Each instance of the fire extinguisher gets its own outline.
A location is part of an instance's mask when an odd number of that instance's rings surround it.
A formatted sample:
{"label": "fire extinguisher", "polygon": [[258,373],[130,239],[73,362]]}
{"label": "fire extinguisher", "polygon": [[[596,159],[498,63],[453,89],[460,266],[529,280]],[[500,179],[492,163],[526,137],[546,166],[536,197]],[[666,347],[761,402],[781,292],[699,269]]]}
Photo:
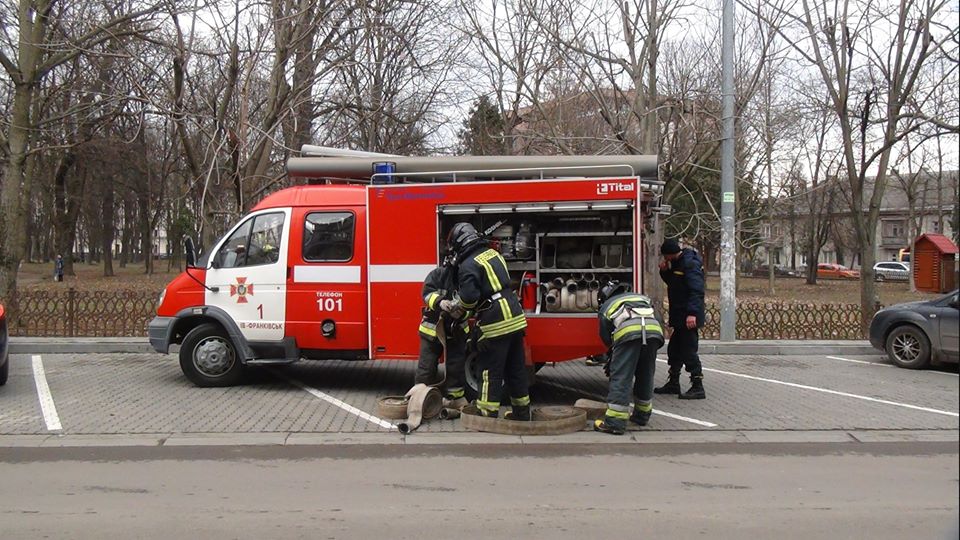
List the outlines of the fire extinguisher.
{"label": "fire extinguisher", "polygon": [[525,272],[522,277],[520,298],[523,309],[528,312],[532,312],[536,310],[538,286],[536,279],[535,274],[529,272]]}

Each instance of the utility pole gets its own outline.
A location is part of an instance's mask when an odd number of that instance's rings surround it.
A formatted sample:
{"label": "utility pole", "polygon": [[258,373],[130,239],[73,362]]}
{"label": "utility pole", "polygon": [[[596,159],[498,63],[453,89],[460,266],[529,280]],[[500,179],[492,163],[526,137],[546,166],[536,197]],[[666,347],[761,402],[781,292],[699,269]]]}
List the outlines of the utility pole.
{"label": "utility pole", "polygon": [[736,194],[734,172],[734,138],[735,134],[734,115],[734,67],[733,63],[734,43],[734,0],[723,0],[722,29],[722,132],[721,181],[721,239],[720,248],[721,254],[720,315],[720,341],[727,342],[736,341],[736,243],[735,220]]}

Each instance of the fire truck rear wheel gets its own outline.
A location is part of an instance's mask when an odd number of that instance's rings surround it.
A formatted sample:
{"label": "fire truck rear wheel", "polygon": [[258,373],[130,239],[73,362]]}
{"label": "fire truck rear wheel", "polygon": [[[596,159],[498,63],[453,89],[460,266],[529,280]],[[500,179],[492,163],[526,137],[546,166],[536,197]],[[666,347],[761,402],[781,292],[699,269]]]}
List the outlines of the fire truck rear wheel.
{"label": "fire truck rear wheel", "polygon": [[243,374],[243,367],[233,344],[225,332],[218,324],[206,323],[196,327],[188,333],[182,342],[179,355],[181,368],[185,376],[196,385],[202,387],[224,387],[236,385],[240,382]]}
{"label": "fire truck rear wheel", "polygon": [[[465,362],[466,388],[465,390],[467,399],[472,401],[478,397],[482,375],[479,366],[479,362],[476,361],[476,354],[471,353],[467,355]],[[544,362],[526,366],[528,385],[533,386],[536,382],[536,373],[544,366]]]}

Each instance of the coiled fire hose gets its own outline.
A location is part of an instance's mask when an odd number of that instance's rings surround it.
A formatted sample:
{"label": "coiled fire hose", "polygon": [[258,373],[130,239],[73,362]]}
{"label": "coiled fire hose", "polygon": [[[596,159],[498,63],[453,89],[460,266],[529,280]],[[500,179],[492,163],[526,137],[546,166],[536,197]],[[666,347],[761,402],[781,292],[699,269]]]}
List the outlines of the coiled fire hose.
{"label": "coiled fire hose", "polygon": [[377,406],[378,415],[383,418],[404,420],[396,425],[400,432],[404,434],[409,434],[418,428],[424,420],[428,420],[438,416],[443,408],[443,400],[440,391],[436,388],[420,383],[411,388],[405,396],[387,396],[379,399]]}
{"label": "coiled fire hose", "polygon": [[492,418],[481,416],[475,405],[468,405],[462,409],[460,418],[462,427],[475,431],[514,435],[556,435],[576,432],[581,430],[585,427],[587,419],[587,413],[582,410],[566,406],[554,406],[536,407],[531,410],[532,419],[528,421],[519,421],[500,418]]}

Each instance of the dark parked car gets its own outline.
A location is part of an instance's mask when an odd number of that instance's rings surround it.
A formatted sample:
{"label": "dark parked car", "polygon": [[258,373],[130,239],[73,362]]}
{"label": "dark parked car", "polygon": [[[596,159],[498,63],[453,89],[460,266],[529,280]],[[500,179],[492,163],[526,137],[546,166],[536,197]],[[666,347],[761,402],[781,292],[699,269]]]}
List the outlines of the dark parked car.
{"label": "dark parked car", "polygon": [[0,305],[0,386],[5,384],[8,378],[9,365],[8,356],[8,332],[6,314],[3,305]]}
{"label": "dark parked car", "polygon": [[870,341],[874,347],[886,351],[892,362],[898,366],[911,369],[920,369],[926,367],[931,362],[960,362],[960,303],[958,303],[958,290],[934,300],[913,302],[891,306],[876,313],[870,326]]}

